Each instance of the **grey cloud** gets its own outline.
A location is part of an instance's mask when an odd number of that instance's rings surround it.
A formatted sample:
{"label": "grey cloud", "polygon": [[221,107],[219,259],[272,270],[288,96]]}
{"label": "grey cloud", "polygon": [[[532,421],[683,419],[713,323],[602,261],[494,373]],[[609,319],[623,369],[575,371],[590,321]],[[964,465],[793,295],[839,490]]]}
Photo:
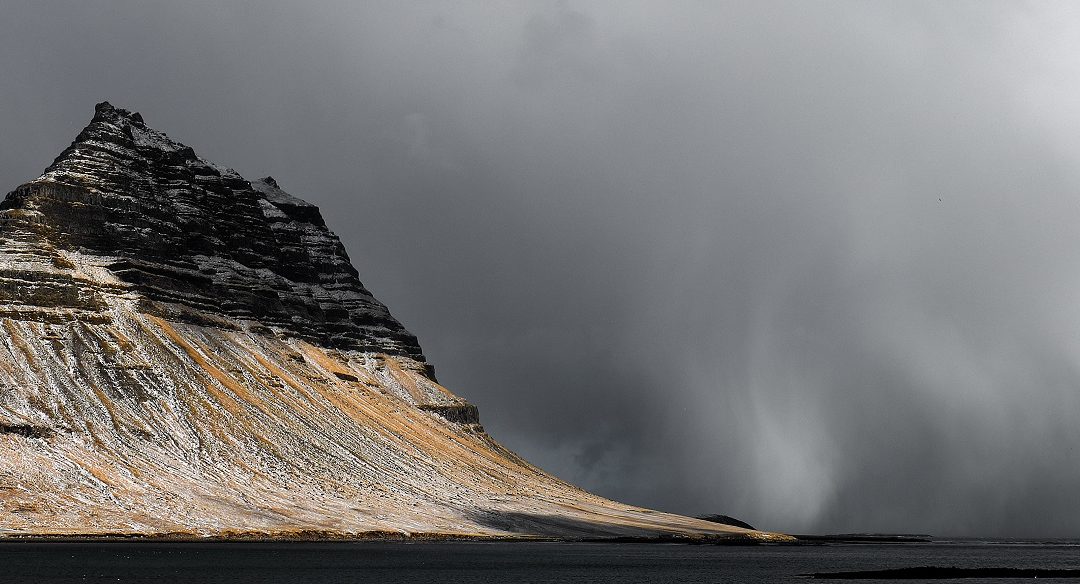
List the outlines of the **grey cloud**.
{"label": "grey cloud", "polygon": [[442,381],[480,406],[485,425],[498,439],[560,476],[611,497],[683,513],[728,513],[765,528],[796,531],[898,531],[998,535],[1074,535],[1080,513],[1069,497],[1080,489],[1074,412],[1080,411],[1080,272],[1077,268],[1080,110],[1075,104],[1077,19],[1066,4],[795,2],[286,3],[12,2],[0,24],[0,176],[10,187],[35,176],[72,138],[102,98],[142,112],[149,123],[248,176],[274,175],[285,188],[318,204],[349,250],[366,284],[419,336]]}
{"label": "grey cloud", "polygon": [[602,74],[597,51],[595,21],[583,13],[571,8],[565,3],[559,3],[535,12],[525,23],[513,77],[527,89],[535,89],[553,81],[566,79],[570,82],[586,82]]}

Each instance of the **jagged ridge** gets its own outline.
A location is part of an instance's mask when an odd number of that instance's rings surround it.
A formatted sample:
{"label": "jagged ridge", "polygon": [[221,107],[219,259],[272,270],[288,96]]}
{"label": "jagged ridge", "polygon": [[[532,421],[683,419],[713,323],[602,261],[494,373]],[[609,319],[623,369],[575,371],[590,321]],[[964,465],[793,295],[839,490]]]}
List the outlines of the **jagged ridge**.
{"label": "jagged ridge", "polygon": [[[262,325],[331,346],[406,356],[421,363],[425,360],[417,340],[365,289],[338,238],[328,230],[317,207],[282,191],[272,177],[250,183],[234,171],[203,160],[191,149],[146,126],[140,115],[101,102],[92,121],[40,177],[12,191],[0,207],[5,236],[50,245],[55,249],[72,250],[101,258],[100,265],[139,295],[145,312],[207,324]],[[93,299],[64,297],[62,283],[54,280],[55,302],[91,309]],[[42,300],[10,288],[2,300],[38,305]]]}

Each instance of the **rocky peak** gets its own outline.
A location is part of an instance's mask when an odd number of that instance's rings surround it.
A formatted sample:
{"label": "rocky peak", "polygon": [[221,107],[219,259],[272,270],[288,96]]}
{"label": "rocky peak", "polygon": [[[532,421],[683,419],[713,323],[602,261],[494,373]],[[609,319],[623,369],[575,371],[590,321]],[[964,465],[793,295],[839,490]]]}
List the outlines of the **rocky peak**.
{"label": "rocky peak", "polygon": [[125,123],[129,123],[138,124],[145,127],[144,120],[140,113],[131,111],[116,107],[106,100],[95,105],[95,114],[91,122],[91,126],[95,123],[105,123],[120,126]]}
{"label": "rocky peak", "polygon": [[100,121],[107,120],[115,122],[125,120],[131,123],[136,123],[145,127],[144,121],[140,113],[136,112],[132,112],[121,108],[117,108],[107,101],[103,101],[95,105],[95,115],[92,121]]}
{"label": "rocky peak", "polygon": [[[96,105],[94,117],[42,176],[13,190],[0,206],[0,241],[20,242],[25,252],[16,271],[38,270],[39,294],[28,294],[26,287],[0,285],[0,303],[16,301],[32,309],[36,303],[53,302],[56,308],[93,311],[109,304],[110,294],[134,298],[142,312],[178,320],[244,330],[256,329],[305,338],[324,346],[405,356],[422,365],[425,359],[415,339],[363,285],[337,236],[328,230],[317,207],[282,190],[272,177],[250,182],[236,172],[200,158],[194,150],[145,125],[141,115],[104,102]],[[8,266],[16,254],[15,247],[7,246]]]}

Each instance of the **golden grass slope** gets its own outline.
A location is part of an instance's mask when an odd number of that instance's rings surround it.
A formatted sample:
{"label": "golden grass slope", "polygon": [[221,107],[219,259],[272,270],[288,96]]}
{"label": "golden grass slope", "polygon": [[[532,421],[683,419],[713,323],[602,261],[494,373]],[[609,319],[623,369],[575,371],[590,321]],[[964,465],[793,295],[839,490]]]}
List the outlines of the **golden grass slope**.
{"label": "golden grass slope", "polygon": [[0,535],[56,535],[163,534],[218,537],[240,534],[278,537],[308,533],[347,537],[379,532],[407,535],[595,537],[620,536],[724,537],[770,539],[770,535],[615,503],[582,491],[535,468],[494,442],[478,424],[452,422],[429,410],[465,402],[423,375],[423,364],[378,354],[326,350],[298,339],[170,322],[120,307],[109,311],[107,322],[89,323],[76,319],[58,325],[3,317],[0,353]]}

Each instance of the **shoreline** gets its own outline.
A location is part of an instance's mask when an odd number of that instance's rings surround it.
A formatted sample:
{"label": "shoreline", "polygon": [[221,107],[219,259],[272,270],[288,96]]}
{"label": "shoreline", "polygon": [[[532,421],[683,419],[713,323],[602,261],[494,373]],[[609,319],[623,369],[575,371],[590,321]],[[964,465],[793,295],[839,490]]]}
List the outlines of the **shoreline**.
{"label": "shoreline", "polygon": [[297,532],[276,534],[256,533],[244,533],[217,535],[202,535],[178,533],[145,534],[135,533],[83,534],[0,534],[0,543],[298,543],[380,543],[603,543],[638,544],[667,544],[745,546],[766,545],[807,545],[796,540],[790,540],[783,536],[765,539],[751,536],[653,536],[567,537],[512,535],[460,534],[425,533],[410,534],[397,532],[369,532],[353,534],[344,534],[333,532]]}

